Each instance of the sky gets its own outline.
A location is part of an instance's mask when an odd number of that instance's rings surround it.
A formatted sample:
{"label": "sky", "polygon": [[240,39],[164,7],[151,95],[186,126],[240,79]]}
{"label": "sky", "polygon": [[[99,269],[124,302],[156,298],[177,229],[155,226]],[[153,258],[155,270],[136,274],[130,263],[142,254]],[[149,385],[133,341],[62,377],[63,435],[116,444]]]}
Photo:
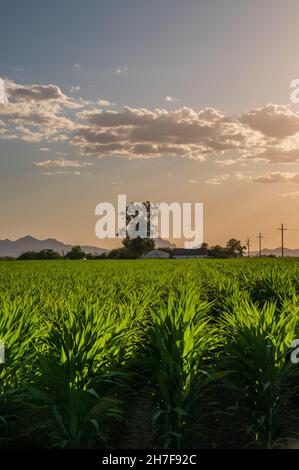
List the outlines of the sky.
{"label": "sky", "polygon": [[1,4],[0,29],[0,76],[5,82],[6,100],[0,107],[0,239],[15,239],[28,234],[41,239],[53,237],[70,244],[89,244],[106,247],[114,246],[117,242],[97,239],[95,233],[95,207],[101,202],[116,203],[118,194],[126,194],[129,201],[202,202],[204,206],[204,239],[210,244],[224,244],[231,236],[244,242],[248,236],[252,241],[252,250],[258,247],[257,234],[262,231],[264,248],[280,247],[280,233],[277,229],[282,222],[286,225],[285,244],[290,248],[299,248],[299,221],[298,212],[299,190],[299,104],[291,102],[291,81],[299,77],[299,3],[295,0],[253,0],[249,1],[225,0],[109,0],[53,0],[46,2],[35,0],[11,0]]}

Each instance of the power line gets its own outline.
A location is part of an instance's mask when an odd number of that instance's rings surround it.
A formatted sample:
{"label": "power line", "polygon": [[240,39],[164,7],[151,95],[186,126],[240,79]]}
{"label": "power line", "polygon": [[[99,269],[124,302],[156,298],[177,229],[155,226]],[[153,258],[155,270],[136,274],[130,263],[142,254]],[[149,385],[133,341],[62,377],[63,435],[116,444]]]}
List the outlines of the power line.
{"label": "power line", "polygon": [[281,232],[281,255],[283,259],[284,256],[284,231],[285,231],[288,229],[284,227],[284,224],[281,224],[281,227],[276,230],[282,231]]}
{"label": "power line", "polygon": [[261,244],[262,238],[264,238],[261,233],[260,231],[259,234],[257,237],[259,240],[259,257],[263,256],[262,255],[262,251]]}

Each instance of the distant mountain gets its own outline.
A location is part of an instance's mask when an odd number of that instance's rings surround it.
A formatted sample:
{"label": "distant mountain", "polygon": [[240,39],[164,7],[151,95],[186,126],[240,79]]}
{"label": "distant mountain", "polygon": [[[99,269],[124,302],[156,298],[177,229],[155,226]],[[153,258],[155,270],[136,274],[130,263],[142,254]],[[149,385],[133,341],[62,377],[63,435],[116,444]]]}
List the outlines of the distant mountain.
{"label": "distant mountain", "polygon": [[[31,236],[25,236],[14,241],[8,239],[0,240],[0,257],[17,257],[21,254],[27,251],[32,251],[37,252],[46,249],[51,249],[60,253],[66,253],[71,250],[73,245],[66,244],[53,238],[42,240],[37,239]],[[155,241],[155,248],[176,248],[176,245],[167,240],[158,237]],[[100,254],[109,250],[97,246],[81,245],[82,250],[87,253],[95,253]],[[262,255],[267,256],[272,255],[281,256],[281,247],[276,247],[278,248],[270,249],[266,248],[262,250]],[[299,257],[299,249],[294,249],[284,248],[284,256]],[[259,253],[253,250],[252,255],[256,255]]]}
{"label": "distant mountain", "polygon": [[[267,249],[269,248],[262,249],[262,255],[267,256],[272,255],[279,256],[277,257],[281,256],[281,247],[279,247],[272,249]],[[294,249],[284,248],[284,256],[295,257],[299,257],[299,249]],[[258,252],[253,252],[254,255],[258,254]]]}
{"label": "distant mountain", "polygon": [[[60,253],[70,251],[73,245],[68,245],[55,239],[50,238],[43,240],[39,240],[31,236],[26,236],[21,238],[14,241],[8,239],[0,240],[0,257],[17,257],[21,254],[25,252],[30,251],[38,252],[44,249],[51,249]],[[94,246],[81,246],[82,250],[87,253],[97,253],[99,254],[108,251],[102,248]]]}
{"label": "distant mountain", "polygon": [[[30,251],[38,252],[44,249],[51,249],[61,254],[70,251],[73,245],[69,245],[55,239],[49,238],[44,240],[40,240],[35,238],[31,236],[25,236],[14,241],[8,239],[0,240],[0,257],[17,257],[21,254],[25,252]],[[89,246],[81,245],[82,250],[86,253],[95,253],[100,254],[109,250],[94,246]],[[157,238],[155,241],[156,248],[175,248],[176,246],[168,241],[160,238]]]}

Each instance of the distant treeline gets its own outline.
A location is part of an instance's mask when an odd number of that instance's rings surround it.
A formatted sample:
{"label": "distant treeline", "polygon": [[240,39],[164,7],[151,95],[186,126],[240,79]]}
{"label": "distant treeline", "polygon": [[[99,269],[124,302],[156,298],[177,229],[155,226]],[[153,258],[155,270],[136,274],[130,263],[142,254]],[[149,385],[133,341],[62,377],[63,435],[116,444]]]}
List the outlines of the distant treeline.
{"label": "distant treeline", "polygon": [[[123,240],[123,246],[100,254],[98,253],[85,253],[80,246],[74,246],[69,252],[61,254],[51,249],[44,249],[38,252],[28,251],[21,254],[18,258],[20,260],[49,260],[68,259],[72,260],[85,259],[137,259],[155,248],[154,240],[150,239],[142,239],[138,237],[135,239],[128,239]],[[244,257],[246,254],[246,247],[242,245],[239,240],[232,238],[227,242],[226,246],[216,245],[209,247],[208,243],[203,243],[199,249],[198,254],[212,258],[235,258]],[[168,247],[158,249],[169,253],[169,258],[173,258],[173,249]],[[2,257],[1,260],[11,260],[16,258],[8,257]],[[271,254],[267,257],[274,257],[276,256]]]}
{"label": "distant treeline", "polygon": [[80,246],[74,246],[70,251],[65,254],[61,254],[58,252],[51,249],[44,249],[38,252],[32,251],[28,251],[21,254],[18,258],[20,260],[43,260],[72,259],[84,259],[82,258],[91,259],[98,259],[106,257],[106,253],[101,254],[95,253],[94,254],[86,253],[82,250]]}

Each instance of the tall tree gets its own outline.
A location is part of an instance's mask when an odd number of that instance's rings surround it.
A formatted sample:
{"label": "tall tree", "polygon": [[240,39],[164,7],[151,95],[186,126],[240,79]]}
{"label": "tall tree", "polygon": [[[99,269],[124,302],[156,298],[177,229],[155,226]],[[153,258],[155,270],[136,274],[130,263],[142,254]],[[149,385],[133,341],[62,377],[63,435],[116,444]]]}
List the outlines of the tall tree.
{"label": "tall tree", "polygon": [[227,241],[226,247],[229,257],[241,257],[243,256],[246,249],[246,246],[242,246],[240,240],[237,240],[233,238]]}
{"label": "tall tree", "polygon": [[[130,257],[138,258],[149,251],[153,250],[155,248],[155,244],[154,239],[151,238],[151,225],[150,214],[151,216],[150,207],[150,201],[143,202],[146,209],[146,215],[144,221],[146,225],[146,237],[144,238],[140,237],[132,238],[126,232],[126,237],[122,241],[123,246],[126,250]],[[139,214],[137,208],[134,214],[128,214],[128,206],[126,209],[126,223],[127,225]],[[136,226],[136,230],[139,230],[139,224],[137,221]]]}

